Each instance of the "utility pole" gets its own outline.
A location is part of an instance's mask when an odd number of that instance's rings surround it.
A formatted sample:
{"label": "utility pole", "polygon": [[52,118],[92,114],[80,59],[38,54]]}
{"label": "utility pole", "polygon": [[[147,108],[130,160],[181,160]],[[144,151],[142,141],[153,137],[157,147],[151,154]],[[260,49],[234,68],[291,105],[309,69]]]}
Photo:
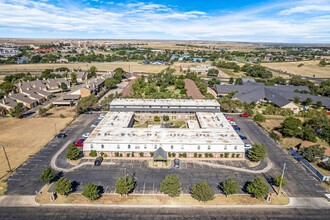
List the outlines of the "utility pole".
{"label": "utility pole", "polygon": [[125,178],[125,186],[127,184],[127,180],[126,179],[127,179],[126,174],[126,167],[125,169],[125,173],[124,171]]}
{"label": "utility pole", "polygon": [[278,195],[280,195],[282,184],[282,182],[284,175],[286,164],[285,162],[284,164],[281,177],[279,191],[278,190]]}
{"label": "utility pole", "polygon": [[1,146],[3,150],[8,164],[9,169],[10,173],[12,170],[10,165],[9,160],[6,153],[5,148],[8,146],[6,145],[0,145],[0,148]]}

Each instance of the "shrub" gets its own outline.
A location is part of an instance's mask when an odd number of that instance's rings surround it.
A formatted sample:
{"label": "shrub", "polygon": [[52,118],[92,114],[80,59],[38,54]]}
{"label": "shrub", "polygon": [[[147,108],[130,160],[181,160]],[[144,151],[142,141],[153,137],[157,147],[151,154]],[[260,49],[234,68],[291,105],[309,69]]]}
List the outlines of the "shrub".
{"label": "shrub", "polygon": [[62,118],[64,118],[66,117],[62,114],[60,114],[61,119]]}
{"label": "shrub", "polygon": [[100,196],[100,191],[97,185],[90,183],[88,183],[84,189],[82,193],[82,195],[91,200],[91,201],[94,200],[98,199]]}
{"label": "shrub", "polygon": [[254,116],[254,120],[260,123],[265,121],[266,119],[267,118],[263,115],[259,113],[258,113]]}
{"label": "shrub", "polygon": [[269,192],[269,190],[268,186],[266,182],[262,177],[257,177],[259,178],[255,178],[247,187],[247,191],[252,194],[253,194],[254,197],[259,198],[265,198]]}
{"label": "shrub", "polygon": [[55,187],[55,192],[56,192],[62,195],[66,195],[70,192],[72,191],[72,182],[69,180],[62,177],[56,182]]}
{"label": "shrub", "polygon": [[131,153],[131,157],[134,157],[134,153]]}
{"label": "shrub", "polygon": [[225,156],[224,155],[222,152],[220,155],[221,158]]}
{"label": "shrub", "polygon": [[252,146],[252,147],[253,148],[248,151],[248,158],[252,161],[259,161],[263,159],[267,156],[267,150],[265,144],[259,144],[257,143]]}
{"label": "shrub", "polygon": [[144,156],[144,152],[140,152],[139,154],[141,158],[142,157]]}
{"label": "shrub", "polygon": [[160,185],[160,191],[164,193],[169,195],[171,197],[176,197],[180,195],[180,186],[181,184],[178,178],[180,177],[170,174],[165,176],[165,179],[163,179]]}
{"label": "shrub", "polygon": [[108,156],[106,153],[102,156],[105,158]]}
{"label": "shrub", "polygon": [[269,133],[269,134],[271,138],[275,140],[275,141],[279,141],[280,139],[280,138],[277,134],[272,131]]}
{"label": "shrub", "polygon": [[104,154],[104,152],[101,152],[100,155],[103,156]]}
{"label": "shrub", "polygon": [[94,157],[98,156],[97,155],[97,154],[96,150],[91,150],[91,153],[90,151],[89,156]]}
{"label": "shrub", "polygon": [[153,157],[154,156],[154,152],[150,152],[150,156]]}
{"label": "shrub", "polygon": [[201,158],[202,156],[202,154],[199,154],[198,157]]}
{"label": "shrub", "polygon": [[211,157],[212,159],[213,155],[212,153],[211,153],[209,153],[209,157]]}
{"label": "shrub", "polygon": [[172,153],[172,157],[175,157],[175,153]]}
{"label": "shrub", "polygon": [[172,155],[169,151],[168,153],[168,157],[171,157]]}
{"label": "shrub", "polygon": [[115,157],[119,157],[119,152],[115,152]]}
{"label": "shrub", "polygon": [[198,154],[196,153],[194,153],[194,157],[197,157]]}
{"label": "shrub", "polygon": [[119,156],[122,157],[123,157],[123,154],[121,152]]}
{"label": "shrub", "polygon": [[155,122],[159,122],[160,121],[160,117],[158,116],[154,116],[154,120]]}
{"label": "shrub", "polygon": [[206,181],[202,181],[200,182],[192,185],[191,190],[192,197],[197,200],[200,201],[207,202],[205,201],[213,200],[214,198],[214,192],[212,188],[208,185]]}
{"label": "shrub", "polygon": [[220,187],[226,195],[227,196],[231,194],[235,194],[239,192],[239,185],[236,180],[234,180],[230,178],[228,179],[222,183]]}
{"label": "shrub", "polygon": [[127,153],[126,156],[129,157],[130,157],[130,153]]}
{"label": "shrub", "polygon": [[123,195],[121,194],[127,194],[133,190],[135,186],[135,183],[132,178],[126,178],[126,180],[125,181],[125,177],[120,177],[116,182],[115,186],[116,190],[116,193]]}
{"label": "shrub", "polygon": [[[276,175],[274,179],[274,183],[276,186],[280,186],[281,180],[281,175],[277,176]],[[286,186],[286,179],[284,176],[282,180],[282,185],[283,187]]]}
{"label": "shrub", "polygon": [[205,153],[205,154],[206,159],[209,155],[208,153]]}
{"label": "shrub", "polygon": [[229,157],[229,153],[227,152],[226,151],[224,155],[226,159],[227,158]]}
{"label": "shrub", "polygon": [[231,155],[233,159],[235,157],[235,153],[233,153]]}
{"label": "shrub", "polygon": [[322,168],[330,171],[330,160],[329,158],[326,162],[322,162],[318,163],[318,167],[319,166]]}
{"label": "shrub", "polygon": [[66,158],[70,160],[74,160],[78,159],[81,153],[80,149],[78,149],[75,145],[71,144],[68,147],[68,151],[66,153]]}
{"label": "shrub", "polygon": [[239,158],[240,156],[240,154],[236,154],[236,157]]}
{"label": "shrub", "polygon": [[182,155],[185,159],[187,157],[187,153],[184,152]]}

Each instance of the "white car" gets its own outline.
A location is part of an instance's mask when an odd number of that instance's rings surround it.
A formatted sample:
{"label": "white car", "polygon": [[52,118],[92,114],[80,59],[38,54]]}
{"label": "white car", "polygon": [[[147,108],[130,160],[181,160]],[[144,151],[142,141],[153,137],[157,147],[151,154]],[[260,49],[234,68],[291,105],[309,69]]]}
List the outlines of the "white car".
{"label": "white car", "polygon": [[236,125],[236,123],[232,121],[228,121],[230,125]]}
{"label": "white car", "polygon": [[245,144],[244,147],[246,149],[251,149],[252,147],[252,145],[250,144]]}
{"label": "white car", "polygon": [[105,114],[101,114],[100,113],[99,118],[101,118],[105,117]]}
{"label": "white car", "polygon": [[93,124],[90,126],[93,128],[97,127],[97,125]]}
{"label": "white car", "polygon": [[88,138],[88,137],[90,134],[91,133],[86,133],[81,136],[84,138]]}

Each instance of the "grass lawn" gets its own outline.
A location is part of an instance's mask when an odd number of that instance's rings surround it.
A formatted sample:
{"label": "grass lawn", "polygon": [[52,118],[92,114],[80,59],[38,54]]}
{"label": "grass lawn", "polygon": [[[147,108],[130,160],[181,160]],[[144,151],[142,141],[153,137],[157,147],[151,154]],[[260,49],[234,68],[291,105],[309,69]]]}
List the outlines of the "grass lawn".
{"label": "grass lawn", "polygon": [[[54,137],[54,135],[64,128],[73,119],[72,117],[60,118],[55,117],[49,118],[48,117],[26,118],[21,119],[11,118],[7,118],[0,118],[0,136],[1,144],[9,146],[6,149],[6,150],[12,169],[15,169],[27,160],[31,156],[37,152]],[[4,154],[1,149],[0,156],[0,177],[4,176],[7,172],[8,168]],[[56,127],[56,133],[55,130],[55,125]]]}
{"label": "grass lawn", "polygon": [[231,195],[227,197],[224,195],[216,195],[214,200],[206,202],[200,202],[194,199],[188,194],[181,195],[173,198],[165,195],[129,195],[127,198],[124,194],[123,196],[117,195],[110,195],[108,194],[104,195],[99,199],[95,201],[91,201],[86,198],[80,194],[72,194],[65,196],[58,195],[58,198],[53,202],[50,201],[50,194],[46,192],[50,188],[51,184],[44,186],[41,192],[37,195],[36,202],[43,204],[97,204],[120,205],[185,205],[194,205],[198,206],[203,205],[285,205],[289,203],[289,198],[283,194],[277,197],[273,196],[271,203],[267,203],[264,199],[259,199],[253,198],[249,195],[244,194],[236,195]]}
{"label": "grass lawn", "polygon": [[316,162],[312,163],[309,164],[311,164],[320,172],[324,175],[326,176],[330,176],[330,171],[327,170],[322,168],[323,167],[319,167]]}

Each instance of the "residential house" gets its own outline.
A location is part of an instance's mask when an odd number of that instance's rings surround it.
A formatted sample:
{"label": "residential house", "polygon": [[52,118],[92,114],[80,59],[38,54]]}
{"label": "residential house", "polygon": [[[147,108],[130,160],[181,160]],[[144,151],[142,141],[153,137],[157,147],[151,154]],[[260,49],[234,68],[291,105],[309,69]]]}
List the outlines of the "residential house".
{"label": "residential house", "polygon": [[86,82],[86,85],[82,88],[80,89],[80,93],[81,97],[86,97],[92,94],[96,94],[99,93],[104,85],[104,81],[108,78],[109,78],[113,77],[114,73],[112,72],[107,72],[107,73],[100,76],[92,80]]}
{"label": "residential house", "polygon": [[[9,110],[9,109],[13,108],[18,104],[15,100],[10,97],[6,97],[0,100],[0,107],[2,107],[6,109],[8,112]],[[25,105],[24,104],[23,108],[24,113],[27,109]]]}
{"label": "residential house", "polygon": [[14,94],[13,94],[9,97],[11,98],[17,102],[18,103],[23,103],[27,108],[31,109],[35,107],[36,105],[37,107],[37,101],[34,100],[28,97],[28,96],[21,93],[16,93]]}

